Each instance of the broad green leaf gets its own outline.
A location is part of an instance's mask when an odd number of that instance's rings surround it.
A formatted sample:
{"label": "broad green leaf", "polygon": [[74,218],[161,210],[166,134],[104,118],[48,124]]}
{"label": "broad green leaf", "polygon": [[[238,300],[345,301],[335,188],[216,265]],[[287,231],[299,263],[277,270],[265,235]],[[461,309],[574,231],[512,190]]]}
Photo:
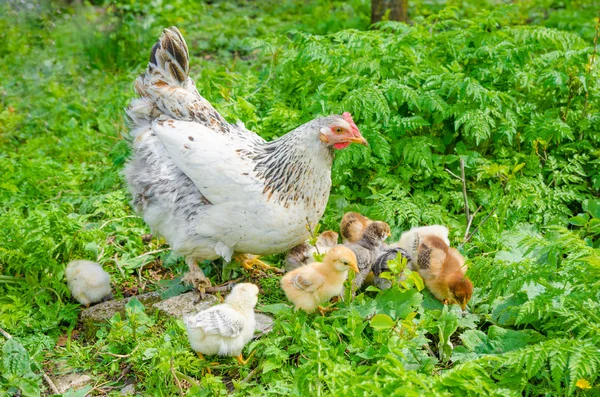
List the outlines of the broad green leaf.
{"label": "broad green leaf", "polygon": [[30,359],[28,354],[24,347],[19,342],[13,338],[11,338],[6,342],[2,348],[2,375],[7,378],[19,378],[31,373]]}
{"label": "broad green leaf", "polygon": [[395,322],[392,318],[385,314],[377,314],[371,319],[370,324],[374,329],[379,330],[390,329],[394,327],[395,326]]}
{"label": "broad green leaf", "polygon": [[576,216],[569,219],[569,223],[572,225],[581,227],[585,226],[589,218],[589,214],[580,214]]}
{"label": "broad green leaf", "polygon": [[582,204],[582,208],[592,216],[596,218],[600,219],[600,200],[596,199],[585,199]]}
{"label": "broad green leaf", "polygon": [[451,337],[458,328],[458,319],[455,312],[449,310],[447,305],[445,304],[437,325],[439,341],[438,344],[438,348],[441,362],[444,362],[448,360],[452,354],[453,346],[450,340]]}

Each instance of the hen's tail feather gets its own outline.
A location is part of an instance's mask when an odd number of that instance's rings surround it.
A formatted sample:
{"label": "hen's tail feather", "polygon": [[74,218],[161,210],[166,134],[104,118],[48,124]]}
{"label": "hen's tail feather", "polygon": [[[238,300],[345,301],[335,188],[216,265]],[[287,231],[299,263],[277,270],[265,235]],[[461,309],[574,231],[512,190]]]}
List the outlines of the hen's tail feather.
{"label": "hen's tail feather", "polygon": [[151,124],[161,116],[183,121],[194,121],[215,131],[226,133],[230,131],[231,127],[209,102],[198,93],[194,82],[189,76],[189,56],[187,44],[179,31],[176,27],[171,27],[164,30],[156,44],[152,47],[149,64],[145,72],[138,77],[135,83],[135,89],[140,97],[132,101],[127,111],[131,127],[131,136],[134,140],[151,130]]}
{"label": "hen's tail feather", "polygon": [[164,30],[160,38],[151,49],[150,63],[158,67],[164,76],[169,78],[172,83],[184,83],[187,79],[189,75],[189,55],[187,45],[183,37],[177,28],[173,26]]}

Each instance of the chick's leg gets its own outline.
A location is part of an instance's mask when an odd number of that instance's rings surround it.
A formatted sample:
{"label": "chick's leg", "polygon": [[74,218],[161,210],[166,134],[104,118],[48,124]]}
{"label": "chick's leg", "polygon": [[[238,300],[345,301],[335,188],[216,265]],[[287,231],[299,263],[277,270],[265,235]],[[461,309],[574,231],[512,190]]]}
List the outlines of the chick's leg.
{"label": "chick's leg", "polygon": [[199,267],[197,263],[196,258],[192,257],[186,257],[186,263],[189,268],[189,272],[183,277],[182,281],[187,284],[190,284],[199,292],[201,297],[204,297],[207,288],[211,286],[210,280],[207,278]]}
{"label": "chick's leg", "polygon": [[317,305],[317,309],[323,317],[324,315],[325,317],[325,313],[330,312],[337,310],[338,309],[333,307],[327,306],[329,307],[324,307],[319,305],[318,307]]}
{"label": "chick's leg", "polygon": [[257,269],[255,269],[255,266],[260,268],[265,271],[268,270],[272,270],[278,273],[284,273],[281,269],[268,265],[261,261],[258,256],[247,254],[243,254],[239,255],[236,255],[235,260],[240,262],[241,266],[250,271],[254,273],[258,273]]}

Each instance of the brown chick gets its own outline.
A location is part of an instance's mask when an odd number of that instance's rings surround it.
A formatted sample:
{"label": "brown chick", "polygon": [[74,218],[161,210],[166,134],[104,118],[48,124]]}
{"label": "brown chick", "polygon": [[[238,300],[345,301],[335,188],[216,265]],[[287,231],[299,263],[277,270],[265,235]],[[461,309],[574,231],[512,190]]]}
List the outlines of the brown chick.
{"label": "brown chick", "polygon": [[287,273],[301,266],[303,266],[315,261],[314,257],[314,253],[325,254],[338,243],[338,233],[331,230],[329,230],[320,234],[317,239],[315,247],[313,246],[307,241],[291,249],[286,256],[285,263],[285,269]]}
{"label": "brown chick", "polygon": [[354,212],[347,212],[343,217],[340,223],[340,231],[342,235],[343,239],[343,243],[354,243],[360,240],[365,230],[373,221],[370,219],[358,213]]}
{"label": "brown chick", "polygon": [[333,297],[341,294],[350,269],[358,273],[357,260],[355,254],[349,249],[343,246],[336,246],[328,252],[324,258],[323,262],[314,262],[296,269],[286,274],[281,280],[281,286],[287,297],[296,307],[310,313],[317,309],[323,314],[328,310],[320,306],[320,305],[328,301]]}
{"label": "brown chick", "polygon": [[451,304],[456,303],[464,310],[472,295],[473,289],[473,285],[469,279],[465,274],[467,269],[464,258],[455,248],[450,248],[442,238],[432,235],[424,235],[422,238],[417,250],[417,270],[419,274],[423,279],[427,287],[434,296],[445,304]]}

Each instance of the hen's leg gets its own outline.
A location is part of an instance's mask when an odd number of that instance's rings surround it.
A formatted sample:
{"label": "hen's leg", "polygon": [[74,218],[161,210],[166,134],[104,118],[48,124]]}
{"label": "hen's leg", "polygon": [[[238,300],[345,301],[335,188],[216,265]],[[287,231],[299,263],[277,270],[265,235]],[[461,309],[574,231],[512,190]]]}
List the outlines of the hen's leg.
{"label": "hen's leg", "polygon": [[241,353],[240,355],[235,357],[239,364],[242,365],[246,365],[253,356],[255,352],[254,350],[248,357],[248,358],[244,360],[243,357],[243,356]]}
{"label": "hen's leg", "polygon": [[248,254],[242,254],[240,255],[236,255],[235,260],[240,262],[241,266],[250,271],[255,273],[259,272],[253,267],[255,266],[260,268],[263,270],[272,270],[278,273],[283,273],[283,270],[266,264],[259,260],[259,256],[252,255]]}
{"label": "hen's leg", "polygon": [[183,277],[182,281],[187,284],[191,284],[200,294],[203,298],[207,288],[211,286],[210,280],[207,278],[199,267],[197,263],[196,258],[192,257],[186,257],[186,263],[189,268],[189,272]]}

